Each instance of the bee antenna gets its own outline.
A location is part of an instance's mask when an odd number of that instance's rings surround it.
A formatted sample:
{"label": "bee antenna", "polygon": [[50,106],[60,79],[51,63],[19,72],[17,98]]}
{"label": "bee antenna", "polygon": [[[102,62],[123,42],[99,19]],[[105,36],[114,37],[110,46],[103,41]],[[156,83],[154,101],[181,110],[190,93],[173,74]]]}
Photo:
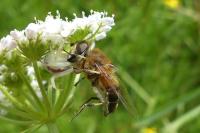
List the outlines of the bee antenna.
{"label": "bee antenna", "polygon": [[63,49],[66,53],[70,55],[75,55],[71,53]]}

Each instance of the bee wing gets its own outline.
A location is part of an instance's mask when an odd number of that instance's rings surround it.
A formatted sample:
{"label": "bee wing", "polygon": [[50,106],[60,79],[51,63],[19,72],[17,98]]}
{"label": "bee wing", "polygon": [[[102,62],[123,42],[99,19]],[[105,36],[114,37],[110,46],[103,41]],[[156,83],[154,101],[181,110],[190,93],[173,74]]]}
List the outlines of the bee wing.
{"label": "bee wing", "polygon": [[138,113],[138,112],[133,101],[134,100],[130,95],[130,94],[127,89],[127,88],[123,86],[124,87],[120,86],[120,88],[123,88],[118,91],[115,92],[117,93],[120,100],[120,101],[125,108],[128,112],[129,114],[135,117],[135,116],[139,116]]}
{"label": "bee wing", "polygon": [[128,112],[132,115],[134,115],[133,110],[127,102],[127,100],[123,97],[121,93],[116,91],[117,94],[120,100],[120,101]]}
{"label": "bee wing", "polygon": [[[130,99],[131,99],[129,96],[128,92],[125,88],[124,86],[123,89],[124,87],[123,92],[122,94],[122,89],[118,91],[119,90],[115,90],[115,92],[118,96],[120,101],[128,112],[130,113],[128,114],[134,115],[135,113],[133,112],[137,112],[132,103]],[[103,72],[105,76],[108,81],[112,79],[110,75],[108,74],[106,74],[106,73],[103,69],[102,70],[100,65],[99,67],[96,63],[96,65],[98,69],[102,74]],[[114,75],[117,69],[114,65],[110,64],[106,64],[106,66],[108,66],[112,67],[112,71],[114,67],[114,69],[113,73],[114,71]],[[124,97],[125,93],[127,98],[128,97],[129,100],[125,99]]]}

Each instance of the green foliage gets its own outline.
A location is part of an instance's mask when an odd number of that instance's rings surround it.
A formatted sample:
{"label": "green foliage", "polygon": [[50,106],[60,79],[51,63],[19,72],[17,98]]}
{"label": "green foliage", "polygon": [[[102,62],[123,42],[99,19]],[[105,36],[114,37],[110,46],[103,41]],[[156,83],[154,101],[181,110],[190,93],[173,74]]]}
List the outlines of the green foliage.
{"label": "green foliage", "polygon": [[77,30],[73,35],[69,36],[68,41],[72,43],[74,43],[84,40],[84,39],[90,32],[89,26],[88,28],[82,29]]}
{"label": "green foliage", "polygon": [[[116,25],[105,40],[98,42],[96,46],[102,49],[112,60],[114,65],[119,68],[125,71],[119,71],[121,82],[127,88],[132,101],[135,106],[135,117],[130,116],[121,104],[116,112],[106,118],[102,115],[101,108],[93,108],[85,111],[71,123],[69,122],[74,113],[85,100],[94,95],[92,92],[91,86],[87,79],[81,82],[75,94],[70,111],[69,111],[57,121],[61,133],[71,132],[106,133],[113,133],[117,132],[122,133],[140,132],[143,128],[153,127],[160,131],[184,118],[192,111],[199,107],[199,101],[200,71],[199,67],[200,63],[200,56],[199,52],[200,46],[200,30],[199,7],[200,3],[196,0],[182,0],[181,3],[182,8],[177,10],[173,10],[165,6],[161,0],[125,0],[117,0],[113,1],[109,0],[97,0],[86,2],[87,1],[65,0],[48,0],[44,1],[38,0],[30,1],[14,0],[16,1],[6,0],[2,0],[0,6],[0,18],[1,22],[0,27],[1,31],[0,34],[1,37],[8,33],[12,29],[16,28],[19,29],[26,26],[35,16],[41,20],[50,10],[54,13],[58,9],[63,17],[69,17],[73,13],[81,14],[82,10],[87,12],[91,9],[96,10],[107,11],[111,14],[115,14]],[[178,131],[182,133],[197,133],[200,129],[200,118],[193,116],[182,124]],[[26,126],[13,125],[2,120],[0,124],[6,128],[0,129],[0,132],[7,132],[13,133],[21,131],[27,128]],[[64,77],[58,79],[58,84],[64,88],[66,87],[68,78]],[[42,133],[47,132],[47,127],[43,127],[37,132]],[[72,41],[77,37],[72,36]],[[88,32],[79,30],[82,32]]]}
{"label": "green foliage", "polygon": [[24,42],[24,43],[18,45],[20,50],[24,56],[28,58],[31,61],[37,61],[41,59],[43,55],[44,56],[47,53],[49,49],[47,45],[44,45],[40,39],[38,38],[35,43],[33,40],[28,40],[28,42]]}

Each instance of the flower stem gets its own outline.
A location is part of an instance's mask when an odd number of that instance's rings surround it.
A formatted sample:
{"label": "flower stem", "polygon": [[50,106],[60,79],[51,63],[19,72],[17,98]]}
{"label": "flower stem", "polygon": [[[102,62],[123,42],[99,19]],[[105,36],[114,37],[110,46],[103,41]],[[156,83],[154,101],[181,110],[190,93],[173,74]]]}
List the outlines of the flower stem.
{"label": "flower stem", "polygon": [[46,124],[48,128],[49,133],[59,133],[58,127],[57,127],[56,123],[50,122]]}
{"label": "flower stem", "polygon": [[150,105],[155,102],[154,99],[149,95],[151,94],[148,94],[144,88],[137,83],[137,81],[136,81],[126,72],[121,68],[119,70],[119,74],[122,80],[128,84],[141,98],[141,99],[147,103],[149,105]]}
{"label": "flower stem", "polygon": [[[43,107],[44,109],[44,107],[41,102],[39,98],[36,94],[34,90],[30,84],[27,78],[24,74],[23,72],[18,71],[18,74],[22,80],[23,80],[27,87],[29,91],[35,100],[37,105],[42,109]],[[31,102],[30,99],[29,101]]]}
{"label": "flower stem", "polygon": [[71,87],[73,83],[74,76],[72,75],[70,75],[67,86],[67,89],[66,87],[62,93],[60,93],[60,94],[57,102],[55,106],[55,113],[57,114],[62,108],[65,102],[65,98],[66,99],[68,94],[68,90],[72,88]]}
{"label": "flower stem", "polygon": [[44,100],[44,103],[48,112],[50,111],[50,103],[48,99],[47,95],[45,91],[45,89],[42,83],[42,79],[40,74],[38,66],[36,61],[34,61],[33,64],[34,69],[37,81],[42,95]]}
{"label": "flower stem", "polygon": [[66,96],[66,99],[65,97],[63,105],[59,113],[60,116],[61,114],[65,113],[66,108],[68,107],[73,97],[77,87],[73,84],[77,83],[80,79],[80,74],[78,74],[74,77],[76,78],[73,78],[73,83],[71,80],[71,84],[68,85],[68,86],[70,89],[71,90],[68,94],[68,96]]}
{"label": "flower stem", "polygon": [[16,119],[10,118],[0,115],[0,119],[3,120],[13,123],[23,125],[29,125],[35,123],[35,121],[25,121]]}
{"label": "flower stem", "polygon": [[198,106],[188,112],[176,119],[176,120],[165,127],[163,132],[165,133],[166,132],[170,131],[177,132],[179,128],[188,122],[196,118],[198,118],[198,117],[200,114],[200,105],[198,105]]}
{"label": "flower stem", "polygon": [[92,37],[96,37],[95,36],[99,31],[102,25],[102,24],[103,23],[99,24],[99,26],[95,32],[88,38],[86,39],[89,40],[94,38]]}
{"label": "flower stem", "polygon": [[19,99],[17,99],[10,94],[9,93],[4,87],[0,85],[0,89],[1,91],[12,104],[16,107],[24,111],[28,112],[36,119],[40,119],[41,118],[41,114],[38,112],[36,112],[29,107],[30,106],[25,106],[19,101],[17,100]]}
{"label": "flower stem", "polygon": [[5,95],[8,100],[12,102],[14,106],[21,108],[24,106],[19,102],[11,95],[9,93],[6,89],[5,87],[4,89],[4,87],[0,85],[0,89],[3,94]]}
{"label": "flower stem", "polygon": [[24,112],[16,108],[15,110],[15,108],[11,108],[4,105],[0,103],[0,108],[3,109],[16,116],[19,116],[26,119],[31,119],[32,121],[33,117],[30,116],[30,113]]}

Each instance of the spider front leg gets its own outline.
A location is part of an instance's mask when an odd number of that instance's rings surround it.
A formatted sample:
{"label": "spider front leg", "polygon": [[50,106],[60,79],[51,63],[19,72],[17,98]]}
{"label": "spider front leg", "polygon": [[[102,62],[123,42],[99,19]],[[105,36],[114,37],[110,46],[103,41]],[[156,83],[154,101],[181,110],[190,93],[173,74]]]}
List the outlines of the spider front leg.
{"label": "spider front leg", "polygon": [[55,82],[56,79],[60,77],[64,76],[71,73],[72,71],[73,73],[73,69],[71,68],[69,69],[68,69],[62,72],[57,73],[52,76],[50,80],[52,87],[56,89],[57,88]]}
{"label": "spider front leg", "polygon": [[85,77],[81,77],[77,82],[75,82],[74,86],[77,87],[80,82],[85,79]]}

